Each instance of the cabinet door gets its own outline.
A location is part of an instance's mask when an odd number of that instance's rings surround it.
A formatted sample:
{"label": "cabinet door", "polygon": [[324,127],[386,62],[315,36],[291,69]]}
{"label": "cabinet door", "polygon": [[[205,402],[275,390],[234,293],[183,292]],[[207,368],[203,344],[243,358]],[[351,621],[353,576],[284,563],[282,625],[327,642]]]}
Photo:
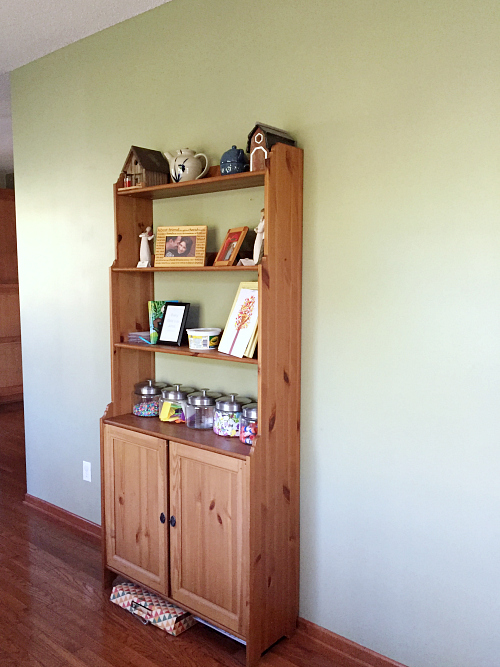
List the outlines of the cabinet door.
{"label": "cabinet door", "polygon": [[246,512],[247,478],[245,461],[170,441],[170,500],[171,514],[176,523],[170,529],[171,559],[171,582],[172,598],[231,630],[244,635],[246,631],[246,618],[248,591],[247,581],[248,523]]}
{"label": "cabinet door", "polygon": [[104,440],[105,509],[107,562],[108,566],[162,593],[167,593],[168,525],[165,520],[168,509],[166,490],[166,440],[111,426],[106,426]]}

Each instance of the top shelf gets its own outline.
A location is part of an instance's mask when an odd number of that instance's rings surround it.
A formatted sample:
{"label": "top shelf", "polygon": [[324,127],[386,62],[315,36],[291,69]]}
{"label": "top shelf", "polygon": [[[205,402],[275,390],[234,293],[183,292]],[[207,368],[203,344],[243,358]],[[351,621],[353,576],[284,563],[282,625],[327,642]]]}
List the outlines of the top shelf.
{"label": "top shelf", "polygon": [[193,195],[242,189],[264,186],[265,178],[265,171],[246,172],[232,175],[220,176],[220,167],[212,167],[207,177],[197,180],[146,187],[138,187],[118,188],[116,193],[120,196],[153,200]]}

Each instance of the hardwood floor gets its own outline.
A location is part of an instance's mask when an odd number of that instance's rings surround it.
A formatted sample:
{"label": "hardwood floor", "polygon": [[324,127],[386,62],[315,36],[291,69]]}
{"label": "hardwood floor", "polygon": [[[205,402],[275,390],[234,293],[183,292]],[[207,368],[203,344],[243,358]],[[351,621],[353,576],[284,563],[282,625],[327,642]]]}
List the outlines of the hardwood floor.
{"label": "hardwood floor", "polygon": [[[25,474],[23,416],[21,403],[0,407],[0,667],[22,666],[37,667],[111,667],[240,667],[244,662],[244,650],[240,644],[200,624],[176,638],[150,626],[144,626],[128,612],[111,603],[101,584],[100,549],[42,514],[22,503],[26,491]],[[298,630],[291,640],[282,640],[263,656],[260,665],[270,667],[362,667],[366,662],[343,654]]]}

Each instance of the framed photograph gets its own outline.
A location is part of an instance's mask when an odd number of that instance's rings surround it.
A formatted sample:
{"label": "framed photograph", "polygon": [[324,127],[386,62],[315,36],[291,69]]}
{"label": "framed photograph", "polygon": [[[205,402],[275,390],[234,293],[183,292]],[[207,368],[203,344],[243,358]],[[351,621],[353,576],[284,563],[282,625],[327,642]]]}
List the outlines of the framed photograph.
{"label": "framed photograph", "polygon": [[190,305],[189,303],[171,302],[165,302],[163,317],[159,329],[157,344],[172,345],[180,346],[183,336]]}
{"label": "framed photograph", "polygon": [[156,242],[154,267],[178,267],[201,266],[205,266],[205,258],[207,226],[179,226],[177,227],[159,227],[156,232]]}
{"label": "framed photograph", "polygon": [[227,234],[214,262],[214,266],[231,266],[235,263],[238,252],[249,228],[247,227],[241,227],[228,230]]}
{"label": "framed photograph", "polygon": [[253,344],[258,323],[258,282],[244,282],[239,285],[237,293],[234,301],[217,351],[241,358],[244,356],[249,356],[248,353]]}

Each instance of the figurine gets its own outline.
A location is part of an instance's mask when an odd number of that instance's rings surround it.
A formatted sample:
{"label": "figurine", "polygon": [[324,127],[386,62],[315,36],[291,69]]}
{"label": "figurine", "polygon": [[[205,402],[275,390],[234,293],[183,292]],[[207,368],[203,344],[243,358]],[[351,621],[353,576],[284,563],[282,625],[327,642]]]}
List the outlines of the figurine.
{"label": "figurine", "polygon": [[260,220],[258,226],[254,230],[256,233],[256,237],[253,250],[253,258],[251,259],[243,258],[239,260],[238,265],[243,266],[256,266],[261,262],[264,250],[264,245],[265,213],[264,207],[261,211]]}
{"label": "figurine", "polygon": [[254,265],[258,265],[260,263],[263,253],[264,227],[265,229],[265,210],[264,207],[261,211],[260,221],[258,225],[255,229],[256,235],[253,252],[253,259]]}
{"label": "figurine", "polygon": [[141,238],[140,251],[140,260],[137,265],[137,268],[146,268],[151,267],[151,262],[152,258],[150,249],[149,245],[149,241],[154,239],[154,234],[152,233],[152,229],[149,225],[145,231],[138,236]]}

